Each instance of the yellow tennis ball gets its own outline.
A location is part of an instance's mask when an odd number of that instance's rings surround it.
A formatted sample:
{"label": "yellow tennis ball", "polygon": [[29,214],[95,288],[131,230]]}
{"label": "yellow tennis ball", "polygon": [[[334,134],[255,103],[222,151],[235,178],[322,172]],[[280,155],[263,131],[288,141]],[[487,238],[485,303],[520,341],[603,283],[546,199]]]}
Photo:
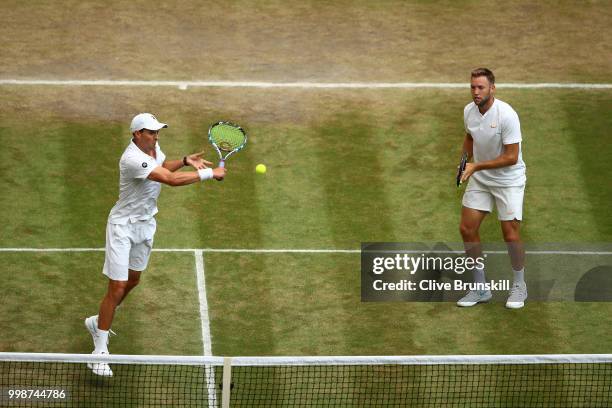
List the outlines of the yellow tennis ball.
{"label": "yellow tennis ball", "polygon": [[255,169],[256,171],[256,173],[263,174],[265,174],[267,169],[265,165],[263,164],[258,164]]}

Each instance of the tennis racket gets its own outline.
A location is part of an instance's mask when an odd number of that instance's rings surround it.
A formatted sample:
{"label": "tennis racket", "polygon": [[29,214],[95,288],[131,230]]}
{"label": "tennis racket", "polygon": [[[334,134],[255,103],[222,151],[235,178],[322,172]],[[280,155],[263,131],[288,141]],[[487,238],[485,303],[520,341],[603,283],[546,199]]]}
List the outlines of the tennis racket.
{"label": "tennis racket", "polygon": [[217,152],[220,158],[219,167],[225,167],[225,161],[232,155],[244,148],[247,142],[247,136],[245,131],[240,126],[228,122],[220,121],[210,126],[208,133],[209,140]]}
{"label": "tennis racket", "polygon": [[463,152],[460,163],[457,169],[456,181],[457,187],[459,189],[462,183],[461,178],[466,167],[468,158],[468,154],[467,152]]}

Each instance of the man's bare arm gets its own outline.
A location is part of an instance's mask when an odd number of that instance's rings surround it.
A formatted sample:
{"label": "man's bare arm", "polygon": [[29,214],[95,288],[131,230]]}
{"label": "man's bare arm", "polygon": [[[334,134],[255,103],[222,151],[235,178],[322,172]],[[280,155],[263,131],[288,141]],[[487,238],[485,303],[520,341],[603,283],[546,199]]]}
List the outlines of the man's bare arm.
{"label": "man's bare arm", "polygon": [[504,145],[502,152],[496,159],[475,163],[468,163],[461,179],[464,183],[474,172],[487,169],[494,169],[513,165],[517,163],[519,154],[519,142],[514,144]]}
{"label": "man's bare arm", "polygon": [[184,159],[176,160],[168,160],[163,162],[162,166],[172,172],[174,172],[182,168],[185,164],[191,166],[196,170],[211,167],[212,163],[202,158],[204,151],[201,152],[185,156]]}
{"label": "man's bare arm", "polygon": [[498,157],[492,160],[474,163],[475,169],[474,171],[499,168],[513,165],[517,163],[519,154],[519,143],[504,145],[502,152]]}
{"label": "man's bare arm", "polygon": [[218,180],[223,179],[226,172],[226,168],[202,169],[198,171],[186,172],[173,172],[162,166],[158,166],[149,174],[148,179],[172,186],[180,186],[192,184],[209,178],[214,178]]}
{"label": "man's bare arm", "polygon": [[184,167],[182,159],[180,160],[168,160],[164,161],[162,165],[163,167],[171,172],[174,172]]}

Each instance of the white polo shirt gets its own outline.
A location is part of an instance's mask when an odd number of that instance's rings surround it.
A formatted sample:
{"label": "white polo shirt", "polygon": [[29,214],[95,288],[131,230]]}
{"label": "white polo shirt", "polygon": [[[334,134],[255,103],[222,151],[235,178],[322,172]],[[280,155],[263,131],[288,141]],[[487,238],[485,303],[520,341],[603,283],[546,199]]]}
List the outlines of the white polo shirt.
{"label": "white polo shirt", "polygon": [[519,154],[517,164],[500,168],[477,171],[471,176],[482,184],[493,187],[523,186],[526,181],[526,166],[522,159],[521,145],[522,139],[518,115],[510,105],[496,98],[493,104],[483,116],[480,112],[477,105],[473,102],[464,107],[464,124],[466,132],[473,138],[473,150],[474,162],[481,162],[495,159],[500,156],[503,150],[503,145],[519,143]]}
{"label": "white polo shirt", "polygon": [[165,160],[166,156],[161,150],[158,143],[156,146],[156,159],[145,153],[131,141],[121,157],[119,164],[120,174],[120,190],[119,199],[110,212],[108,222],[112,224],[124,224],[148,220],[154,217],[157,212],[157,199],[161,190],[161,184],[155,181],[147,179],[149,175],[157,166],[161,166]]}

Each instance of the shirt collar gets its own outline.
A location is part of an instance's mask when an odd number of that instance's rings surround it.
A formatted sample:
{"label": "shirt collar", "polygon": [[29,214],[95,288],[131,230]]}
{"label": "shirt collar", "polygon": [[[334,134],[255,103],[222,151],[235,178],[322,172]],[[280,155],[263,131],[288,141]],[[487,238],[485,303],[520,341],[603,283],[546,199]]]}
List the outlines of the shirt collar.
{"label": "shirt collar", "polygon": [[497,104],[497,98],[495,98],[492,105],[491,106],[484,114],[481,114],[479,110],[478,111],[482,118],[486,118],[489,113],[493,111]]}

